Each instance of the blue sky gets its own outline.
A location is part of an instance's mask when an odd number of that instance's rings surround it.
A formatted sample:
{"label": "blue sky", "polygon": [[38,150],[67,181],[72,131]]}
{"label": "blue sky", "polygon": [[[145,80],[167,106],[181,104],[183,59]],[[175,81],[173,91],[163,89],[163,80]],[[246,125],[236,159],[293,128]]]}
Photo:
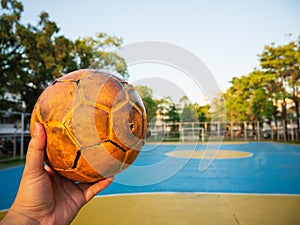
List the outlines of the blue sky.
{"label": "blue sky", "polygon": [[[38,14],[43,10],[50,14],[50,18],[56,22],[61,29],[61,34],[73,39],[86,36],[93,36],[98,32],[104,32],[122,37],[125,44],[142,41],[161,41],[177,45],[197,55],[207,66],[217,81],[222,90],[227,88],[232,77],[246,75],[259,65],[257,55],[261,53],[264,46],[273,42],[277,44],[283,44],[296,39],[300,34],[300,0],[255,0],[250,1],[193,0],[165,0],[139,1],[135,0],[119,1],[85,0],[42,0],[38,1],[28,0],[23,0],[24,7],[23,21],[33,23],[37,21]],[[293,36],[289,37],[290,32]]]}

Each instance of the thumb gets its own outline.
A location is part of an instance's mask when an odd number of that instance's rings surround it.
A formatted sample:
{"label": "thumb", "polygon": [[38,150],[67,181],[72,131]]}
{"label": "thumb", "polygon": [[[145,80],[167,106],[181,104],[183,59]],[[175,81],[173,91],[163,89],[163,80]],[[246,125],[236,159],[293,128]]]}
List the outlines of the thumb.
{"label": "thumb", "polygon": [[39,171],[43,171],[44,167],[44,150],[46,146],[46,134],[43,125],[35,121],[34,126],[34,131],[31,139],[29,143],[28,150],[26,157],[26,160],[25,171],[34,171],[38,172]]}

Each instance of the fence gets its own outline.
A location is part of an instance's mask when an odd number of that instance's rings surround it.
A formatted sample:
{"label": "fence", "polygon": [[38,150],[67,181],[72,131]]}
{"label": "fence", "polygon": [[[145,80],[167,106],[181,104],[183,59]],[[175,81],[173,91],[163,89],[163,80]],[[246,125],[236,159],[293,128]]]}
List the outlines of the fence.
{"label": "fence", "polygon": [[227,122],[186,122],[172,123],[156,122],[148,124],[148,128],[151,132],[150,141],[174,141],[178,140],[185,141],[207,141],[215,139],[217,140],[234,141],[259,141],[270,140],[285,141],[289,140],[293,142],[299,141],[299,132],[297,128],[297,120],[289,120],[288,124],[285,124],[284,121],[277,121],[277,123],[271,122],[271,123],[255,121]]}
{"label": "fence", "polygon": [[30,138],[29,124],[31,115],[29,113],[13,112],[6,111],[0,110],[0,162],[9,160],[13,159],[22,158],[25,156]]}
{"label": "fence", "polygon": [[[285,141],[289,140],[294,141],[299,141],[299,132],[296,125],[300,122],[290,119],[286,125],[283,121],[277,121],[277,123],[270,123],[254,121],[230,122],[191,122],[169,123],[158,121],[148,124],[148,129],[152,135],[146,139],[148,141],[194,141],[203,142],[212,140],[249,141],[280,140]],[[25,156],[30,138],[29,123],[30,125],[30,114],[18,112],[10,112],[0,110],[0,161],[22,158]],[[283,128],[287,126],[287,130]]]}

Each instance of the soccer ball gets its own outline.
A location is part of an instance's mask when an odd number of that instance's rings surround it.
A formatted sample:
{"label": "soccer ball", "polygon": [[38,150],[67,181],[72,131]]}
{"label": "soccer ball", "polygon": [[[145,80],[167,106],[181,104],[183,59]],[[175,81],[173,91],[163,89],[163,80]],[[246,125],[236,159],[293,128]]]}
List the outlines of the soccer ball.
{"label": "soccer ball", "polygon": [[115,76],[94,70],[77,70],[55,80],[52,84],[43,91],[36,103],[32,113],[31,122],[31,132],[33,132],[33,125],[36,121],[41,123],[45,127],[47,138],[47,145],[45,151],[45,160],[48,165],[60,174],[74,181],[81,182],[94,182],[119,173],[132,164],[138,155],[143,146],[147,128],[145,108],[141,99],[135,90],[133,86]]}

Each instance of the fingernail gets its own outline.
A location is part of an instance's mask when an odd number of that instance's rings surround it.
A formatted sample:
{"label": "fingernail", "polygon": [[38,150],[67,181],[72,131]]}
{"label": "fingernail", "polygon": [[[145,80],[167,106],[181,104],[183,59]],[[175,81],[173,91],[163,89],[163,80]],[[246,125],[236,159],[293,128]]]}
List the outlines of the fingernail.
{"label": "fingernail", "polygon": [[36,121],[34,124],[34,129],[33,136],[37,136],[38,134],[38,124]]}

